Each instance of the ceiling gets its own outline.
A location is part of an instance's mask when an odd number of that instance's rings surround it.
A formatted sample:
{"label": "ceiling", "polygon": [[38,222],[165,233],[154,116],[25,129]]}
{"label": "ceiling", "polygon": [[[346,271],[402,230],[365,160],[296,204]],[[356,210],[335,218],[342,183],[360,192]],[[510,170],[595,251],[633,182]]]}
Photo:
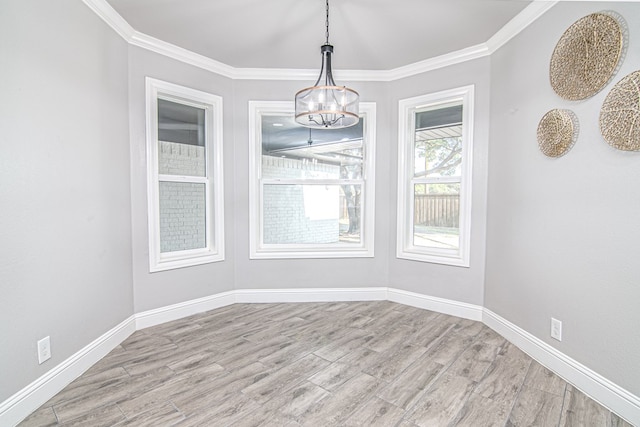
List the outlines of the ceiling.
{"label": "ceiling", "polygon": [[[311,69],[319,70],[321,63],[320,47],[325,41],[325,0],[106,0],[134,30],[236,68]],[[334,46],[333,67],[337,70],[391,70],[485,43],[532,2],[517,0],[330,0],[330,41]],[[312,136],[314,151],[309,148],[309,130],[296,124],[292,117],[264,116],[262,126],[263,149],[273,155],[296,156],[297,150],[304,149],[305,155],[317,150],[335,151],[343,145],[362,138],[362,123],[350,128],[335,130],[314,130]],[[174,121],[187,123],[179,112],[172,111]]]}
{"label": "ceiling", "polygon": [[[107,0],[110,5],[137,31],[236,68],[314,69],[320,66],[320,47],[325,41],[325,1],[319,0]],[[506,0],[334,0],[330,2],[330,43],[335,46],[333,60],[334,70],[390,70],[484,43],[527,6],[531,1]]]}

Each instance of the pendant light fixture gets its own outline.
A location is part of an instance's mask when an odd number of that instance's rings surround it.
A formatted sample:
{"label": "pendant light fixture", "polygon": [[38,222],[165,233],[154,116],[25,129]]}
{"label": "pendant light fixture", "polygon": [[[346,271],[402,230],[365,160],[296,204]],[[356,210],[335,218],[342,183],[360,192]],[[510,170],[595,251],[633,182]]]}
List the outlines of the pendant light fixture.
{"label": "pendant light fixture", "polygon": [[311,128],[343,128],[355,125],[359,120],[359,93],[345,86],[337,86],[332,75],[331,56],[333,52],[333,46],[329,44],[329,1],[326,0],[326,43],[321,46],[322,64],[319,77],[313,87],[308,87],[297,92],[295,96],[295,121],[300,125]]}

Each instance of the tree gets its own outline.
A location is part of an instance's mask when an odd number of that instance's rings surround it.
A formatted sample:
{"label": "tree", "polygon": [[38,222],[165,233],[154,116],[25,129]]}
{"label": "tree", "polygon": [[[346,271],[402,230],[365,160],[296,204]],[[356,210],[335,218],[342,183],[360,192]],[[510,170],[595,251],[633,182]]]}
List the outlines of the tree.
{"label": "tree", "polygon": [[[360,230],[361,204],[361,186],[344,184],[346,185],[341,185],[347,206],[347,212],[349,223],[348,234],[357,234]],[[362,163],[357,164],[342,164],[340,170],[341,179],[351,179],[357,176],[362,176]]]}
{"label": "tree", "polygon": [[[452,137],[448,138],[425,140],[416,140],[416,166],[415,177],[422,177],[432,175],[450,176],[454,174],[458,166],[462,161],[462,137]],[[418,171],[417,158],[424,158],[424,170]]]}

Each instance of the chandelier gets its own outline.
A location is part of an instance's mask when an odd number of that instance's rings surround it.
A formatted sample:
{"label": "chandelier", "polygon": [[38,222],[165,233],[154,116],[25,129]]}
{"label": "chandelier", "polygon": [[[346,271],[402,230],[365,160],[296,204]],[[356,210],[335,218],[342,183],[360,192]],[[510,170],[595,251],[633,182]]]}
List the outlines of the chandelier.
{"label": "chandelier", "polygon": [[335,129],[348,127],[357,124],[359,120],[359,93],[345,86],[337,86],[333,78],[331,64],[331,55],[333,51],[333,46],[329,44],[329,2],[326,0],[326,43],[321,46],[322,64],[319,76],[313,87],[308,87],[297,92],[295,96],[295,121],[300,125],[311,128],[331,128]]}

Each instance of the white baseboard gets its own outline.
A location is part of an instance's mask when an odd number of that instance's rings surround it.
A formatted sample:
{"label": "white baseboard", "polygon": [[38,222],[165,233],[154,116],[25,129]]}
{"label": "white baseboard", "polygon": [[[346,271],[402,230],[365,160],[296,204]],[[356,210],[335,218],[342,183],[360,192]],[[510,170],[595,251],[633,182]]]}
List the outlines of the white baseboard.
{"label": "white baseboard", "polygon": [[240,289],[235,291],[236,303],[274,303],[297,302],[323,302],[346,301],[374,301],[387,299],[387,287],[371,287],[369,288],[315,288],[305,289],[301,288],[291,289]]}
{"label": "white baseboard", "polygon": [[617,414],[632,424],[640,426],[640,398],[610,381],[594,371],[556,349],[550,345],[486,308],[484,308],[482,322],[494,330],[540,363],[558,375],[593,399]]}
{"label": "white baseboard", "polygon": [[616,413],[634,425],[640,426],[640,398],[615,384],[534,336],[489,310],[480,306],[420,294],[393,288],[372,287],[366,288],[267,289],[244,289],[225,292],[136,314],[127,319],[5,401],[0,404],[0,425],[15,425],[78,377],[135,331],[235,303],[323,302],[344,301],[372,301],[385,300],[473,320],[481,321],[524,351],[547,368],[553,371],[592,398]]}
{"label": "white baseboard", "polygon": [[136,330],[139,330],[171,321],[176,320],[196,314],[222,307],[235,303],[235,291],[229,291],[205,297],[187,301],[155,309],[142,312],[135,315]]}
{"label": "white baseboard", "polygon": [[392,288],[388,288],[387,292],[389,301],[446,314],[472,320],[481,321],[483,309],[481,306],[441,298],[428,296],[408,291]]}
{"label": "white baseboard", "polygon": [[33,382],[0,404],[0,426],[11,426],[16,425],[96,363],[122,342],[135,331],[135,317],[131,316],[86,346]]}

